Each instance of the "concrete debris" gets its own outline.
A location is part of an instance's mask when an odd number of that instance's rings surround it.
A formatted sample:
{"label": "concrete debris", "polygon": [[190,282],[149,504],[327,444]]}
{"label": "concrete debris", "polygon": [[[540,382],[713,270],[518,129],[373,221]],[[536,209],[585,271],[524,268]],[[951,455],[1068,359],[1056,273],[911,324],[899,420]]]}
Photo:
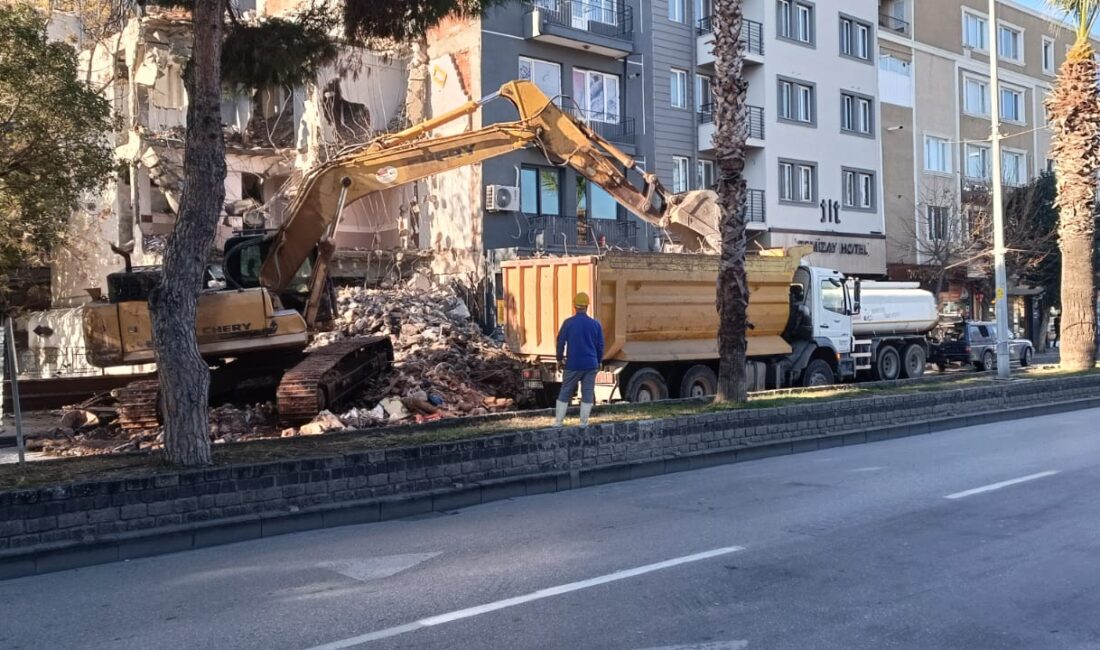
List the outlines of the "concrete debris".
{"label": "concrete debris", "polygon": [[344,430],[346,427],[343,421],[328,410],[322,410],[314,419],[313,421],[299,428],[299,435],[319,435],[333,431],[337,431]]}
{"label": "concrete debris", "polygon": [[62,416],[60,426],[62,429],[77,430],[97,426],[100,422],[99,418],[96,414],[89,411],[79,409],[66,411]]}

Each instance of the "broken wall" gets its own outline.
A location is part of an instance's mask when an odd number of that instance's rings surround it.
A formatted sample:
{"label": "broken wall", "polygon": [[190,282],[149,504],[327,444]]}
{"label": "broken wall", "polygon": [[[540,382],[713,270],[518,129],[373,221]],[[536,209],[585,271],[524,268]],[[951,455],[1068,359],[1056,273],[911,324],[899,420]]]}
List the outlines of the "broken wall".
{"label": "broken wall", "polygon": [[[433,254],[433,273],[470,284],[479,282],[483,273],[482,218],[483,199],[481,165],[472,165],[430,177],[425,184],[428,195],[422,209],[422,236],[428,239]],[[479,20],[450,18],[444,21],[429,34],[428,66],[429,76],[428,90],[431,115],[437,116],[483,96],[481,81],[482,38]],[[479,112],[435,129],[434,135],[448,135],[482,128],[481,116]]]}

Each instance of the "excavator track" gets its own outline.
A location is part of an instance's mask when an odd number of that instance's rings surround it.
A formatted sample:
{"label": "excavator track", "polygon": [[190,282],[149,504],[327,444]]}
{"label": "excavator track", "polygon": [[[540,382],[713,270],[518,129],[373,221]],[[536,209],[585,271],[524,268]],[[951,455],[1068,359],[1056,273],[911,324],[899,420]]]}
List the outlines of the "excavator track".
{"label": "excavator track", "polygon": [[278,387],[276,400],[280,419],[284,424],[293,425],[309,421],[321,411],[343,402],[367,382],[380,376],[388,370],[393,360],[393,349],[389,337],[360,337],[337,342],[311,352],[299,363],[285,372]]}
{"label": "excavator track", "polygon": [[153,380],[145,380],[131,383],[115,391],[115,397],[117,401],[118,421],[120,428],[128,433],[136,433],[155,429],[160,426],[158,407],[159,381]]}

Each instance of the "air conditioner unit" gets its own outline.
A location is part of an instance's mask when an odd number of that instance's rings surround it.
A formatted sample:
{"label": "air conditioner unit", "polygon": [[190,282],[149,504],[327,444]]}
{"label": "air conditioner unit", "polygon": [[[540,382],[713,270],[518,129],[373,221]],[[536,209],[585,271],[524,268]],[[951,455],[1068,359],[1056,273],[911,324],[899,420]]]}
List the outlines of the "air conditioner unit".
{"label": "air conditioner unit", "polygon": [[519,210],[520,196],[518,187],[514,186],[488,185],[486,188],[486,210],[492,212],[513,212]]}

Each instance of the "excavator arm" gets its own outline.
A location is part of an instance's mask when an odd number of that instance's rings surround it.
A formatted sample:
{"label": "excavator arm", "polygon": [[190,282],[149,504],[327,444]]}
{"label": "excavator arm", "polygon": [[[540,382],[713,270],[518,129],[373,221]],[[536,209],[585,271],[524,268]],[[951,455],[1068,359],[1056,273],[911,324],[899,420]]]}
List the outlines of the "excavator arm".
{"label": "excavator arm", "polygon": [[[540,149],[551,163],[570,167],[603,189],[628,210],[649,223],[665,228],[688,247],[714,252],[717,229],[712,192],[671,195],[652,173],[641,171],[632,158],[594,132],[590,127],[561,110],[531,81],[514,81],[504,84],[499,92],[397,133],[384,136],[359,149],[329,161],[306,175],[280,229],[275,233],[260,273],[261,284],[277,292],[284,291],[313,250],[320,245],[321,252],[313,274],[311,295],[327,275],[327,259],[343,207],[367,195],[532,146]],[[477,111],[483,104],[501,96],[515,105],[521,119],[455,135],[427,137],[433,129]],[[640,173],[644,187],[635,186],[620,167]],[[314,322],[317,301],[311,298],[312,313],[307,314],[307,322]]]}

